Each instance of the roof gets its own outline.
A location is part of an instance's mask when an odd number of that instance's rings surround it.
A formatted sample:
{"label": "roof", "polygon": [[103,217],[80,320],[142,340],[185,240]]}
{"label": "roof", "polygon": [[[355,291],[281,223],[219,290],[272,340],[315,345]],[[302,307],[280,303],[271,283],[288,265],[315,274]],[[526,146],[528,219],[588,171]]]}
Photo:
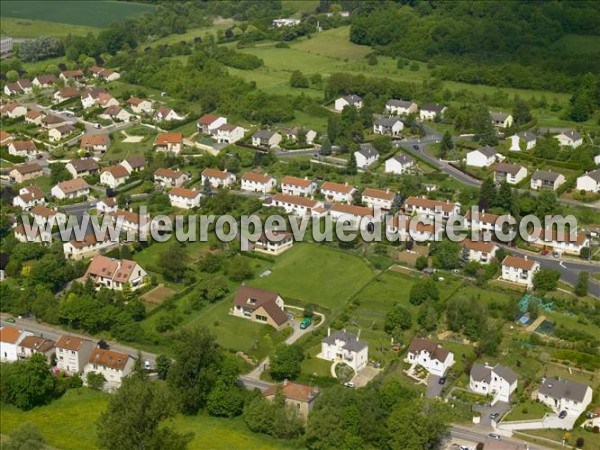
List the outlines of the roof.
{"label": "roof", "polygon": [[78,337],[67,335],[61,335],[56,342],[55,347],[64,349],[68,350],[77,351],[81,348],[85,341],[90,343],[92,342]]}
{"label": "roof", "polygon": [[115,197],[108,197],[98,201],[101,202],[108,207],[119,205]]}
{"label": "roof", "polygon": [[198,123],[206,125],[210,125],[211,124],[220,118],[221,117],[209,114],[205,114],[197,120]]}
{"label": "roof", "polygon": [[404,204],[405,208],[408,206],[415,206],[435,210],[436,207],[442,211],[447,212],[452,212],[457,205],[457,204],[446,202],[437,201],[422,197],[415,197],[411,196],[406,199]]}
{"label": "roof", "polygon": [[403,165],[409,164],[413,164],[415,160],[411,157],[403,153],[399,153],[391,158]]}
{"label": "roof", "polygon": [[156,115],[167,116],[172,112],[174,112],[173,109],[164,106],[160,106],[162,107],[159,107],[156,113]]}
{"label": "roof", "polygon": [[[112,105],[105,109],[104,113],[111,117],[116,116],[122,111],[123,111],[123,108],[118,105]],[[128,116],[129,116],[129,112],[125,111],[127,115]]]}
{"label": "roof", "polygon": [[358,152],[368,159],[372,158],[376,158],[379,156],[379,152],[374,148],[372,144],[366,143],[368,144],[361,144],[360,149]]}
{"label": "roof", "polygon": [[23,164],[13,167],[13,170],[15,170],[22,175],[30,174],[33,173],[38,172],[43,170],[41,166],[34,162],[33,163]]}
{"label": "roof", "polygon": [[96,348],[92,352],[89,359],[89,364],[99,365],[116,370],[123,371],[130,357],[128,354],[106,349]]}
{"label": "roof", "polygon": [[45,218],[49,218],[56,215],[58,213],[55,210],[42,205],[35,205],[31,210],[32,215],[40,216]]}
{"label": "roof", "polygon": [[243,284],[238,290],[234,299],[234,305],[250,309],[253,311],[261,307],[267,312],[273,321],[280,325],[287,322],[288,318],[286,313],[277,305],[276,301],[279,296],[277,292],[251,287]]}
{"label": "roof", "polygon": [[82,148],[101,145],[108,145],[110,142],[110,137],[106,134],[98,134],[94,135],[86,134],[81,137],[80,147]]}
{"label": "roof", "polygon": [[186,175],[184,174],[186,173],[167,168],[158,168],[154,173],[154,177],[160,177],[165,178],[176,179],[180,177]]}
{"label": "roof", "polygon": [[470,250],[477,251],[484,253],[489,253],[493,251],[496,246],[495,242],[487,241],[489,242],[483,241],[473,241],[469,239],[465,239],[462,244]]}
{"label": "roof", "polygon": [[75,170],[77,173],[82,172],[87,172],[92,171],[99,170],[99,165],[95,159],[89,158],[79,159],[71,160],[69,163]]}
{"label": "roof", "polygon": [[511,369],[505,366],[499,365],[499,364],[495,366],[494,365],[493,372],[497,374],[505,380],[510,384],[515,383],[513,382],[517,381],[517,376],[515,372]]}
{"label": "roof", "polygon": [[557,229],[548,227],[541,230],[535,229],[533,231],[539,231],[539,238],[546,242],[564,242],[575,243],[579,245],[583,245],[586,240],[586,236],[585,233],[575,233],[575,229],[572,233],[576,235],[571,238],[571,232],[564,230],[564,235],[559,238],[558,231]]}
{"label": "roof", "polygon": [[175,132],[173,133],[160,133],[156,138],[154,145],[158,145],[175,144],[179,143],[180,145],[183,141],[183,137],[182,133]]}
{"label": "roof", "polygon": [[238,128],[238,125],[230,124],[227,123],[223,124],[217,128],[217,131],[225,131],[227,132],[232,131]]}
{"label": "roof", "polygon": [[80,94],[78,89],[74,87],[71,87],[67,86],[57,91],[60,96],[66,98],[71,98],[79,96]]}
{"label": "roof", "polygon": [[491,382],[491,371],[492,373],[491,367],[478,363],[474,363],[471,368],[470,375],[471,378],[476,381],[483,381],[487,383]]}
{"label": "roof", "polygon": [[252,137],[255,138],[262,140],[268,140],[275,135],[275,133],[269,130],[259,130],[254,133]]}
{"label": "roof", "polygon": [[215,178],[226,179],[232,175],[230,172],[218,170],[218,169],[207,168],[202,171],[202,176],[205,176],[211,178]]}
{"label": "roof", "polygon": [[33,141],[27,140],[15,140],[10,143],[17,151],[37,151],[37,147],[35,145]]}
{"label": "roof", "polygon": [[488,146],[484,146],[484,147],[479,148],[469,153],[478,152],[479,152],[489,158],[494,156],[498,153],[497,150],[492,147]]}
{"label": "roof", "polygon": [[64,124],[54,128],[54,130],[56,130],[62,134],[64,134],[72,132],[75,128],[74,126],[68,123],[67,123],[65,124]]}
{"label": "roof", "polygon": [[29,119],[37,119],[37,118],[42,116],[43,115],[40,111],[36,111],[32,110],[27,112],[26,117]]}
{"label": "roof", "polygon": [[45,75],[40,75],[35,78],[36,79],[37,79],[39,83],[44,84],[54,84],[56,81],[56,76],[52,74],[47,74]]}
{"label": "roof", "polygon": [[289,381],[285,381],[278,385],[272,385],[266,388],[262,393],[263,396],[268,397],[275,395],[280,390],[285,398],[308,403],[318,396],[319,392],[318,388]]}
{"label": "roof", "polygon": [[16,344],[23,332],[23,330],[18,328],[6,325],[0,328],[0,342],[8,343],[12,344]]}
{"label": "roof", "polygon": [[389,118],[384,116],[380,116],[375,119],[374,124],[377,125],[385,127],[391,127],[398,122],[402,122],[399,118],[395,117],[391,117]]}
{"label": "roof", "polygon": [[351,185],[347,183],[343,184],[328,181],[323,183],[321,187],[321,191],[325,190],[343,193],[346,194],[350,194],[355,188]]}
{"label": "roof", "polygon": [[338,340],[344,342],[343,349],[353,352],[358,352],[369,346],[365,341],[359,341],[357,337],[352,334],[347,332],[344,330],[339,330],[331,334],[322,340],[323,343],[327,343],[329,345],[335,345],[337,339]]}
{"label": "roof", "polygon": [[115,178],[124,178],[129,176],[129,173],[126,168],[121,165],[116,165],[107,168],[103,170],[103,173],[107,172],[111,174]]}
{"label": "roof", "polygon": [[293,240],[293,234],[289,232],[274,230],[270,230],[269,232],[273,237],[275,239],[270,239],[266,232],[262,232],[260,236],[256,242],[263,244],[272,243],[276,244],[278,243],[282,243],[291,239]]}
{"label": "roof", "polygon": [[558,173],[559,172],[554,172],[542,170],[538,170],[532,175],[532,179],[535,180],[539,180],[555,182],[562,174]]}
{"label": "roof", "polygon": [[535,261],[515,256],[510,255],[506,256],[502,263],[503,266],[507,266],[521,269],[526,270],[532,270],[536,263]]}
{"label": "roof", "polygon": [[582,177],[587,176],[591,178],[597,182],[600,183],[600,169],[598,169],[593,171],[585,173]]}
{"label": "roof", "polygon": [[261,174],[254,172],[246,172],[241,178],[241,180],[251,181],[264,184],[269,182],[269,181],[273,179],[274,178],[266,174]]}
{"label": "roof", "polygon": [[499,163],[494,167],[494,171],[497,172],[505,173],[509,173],[514,175],[518,173],[523,167],[519,165],[515,164],[505,163]]}
{"label": "roof", "polygon": [[427,103],[426,103],[421,106],[421,110],[424,111],[429,111],[438,113],[445,109],[445,106],[439,104]]}
{"label": "roof", "polygon": [[28,348],[35,351],[43,353],[48,352],[49,350],[53,349],[55,345],[55,341],[36,336],[26,336],[19,344],[20,347]]}
{"label": "roof", "polygon": [[39,199],[44,198],[44,192],[38,186],[34,185],[30,185],[23,188],[21,188],[26,190],[26,193],[20,194],[20,197],[26,202],[28,202],[35,199]]}
{"label": "roof", "polygon": [[529,142],[536,141],[537,137],[537,136],[530,132],[528,132],[524,131],[526,132],[521,132],[517,133],[517,136],[522,140],[526,142]]}
{"label": "roof", "polygon": [[577,131],[573,130],[565,130],[558,134],[558,136],[564,136],[574,141],[581,139],[581,136]]}
{"label": "roof", "polygon": [[80,178],[76,178],[76,179],[60,182],[56,185],[62,192],[66,194],[74,192],[81,190],[89,189],[90,186],[88,184],[84,179]]}
{"label": "roof", "polygon": [[309,187],[312,183],[312,181],[307,179],[295,177],[293,176],[285,176],[282,180],[282,185],[284,184],[296,186],[300,187],[305,188]]}
{"label": "roof", "polygon": [[362,102],[362,98],[360,96],[353,94],[349,95],[348,95],[341,97],[345,100],[350,104],[354,104],[357,103]]}
{"label": "roof", "polygon": [[61,73],[62,76],[67,78],[74,77],[81,77],[84,75],[82,70],[68,70],[66,71],[61,72]]}
{"label": "roof", "polygon": [[110,240],[110,236],[108,234],[104,236],[103,235],[103,239],[97,239],[94,233],[90,233],[85,236],[83,240],[76,240],[76,239],[69,241],[70,245],[75,248],[80,249],[93,246],[99,243],[105,242]]}
{"label": "roof", "polygon": [[[479,218],[478,219],[480,223],[487,223],[491,224],[496,223],[496,222],[501,216],[495,214],[489,213],[485,213],[484,211],[480,211],[478,214]],[[465,217],[466,220],[470,221],[472,217],[472,213],[470,209],[466,214]]]}
{"label": "roof", "polygon": [[201,193],[201,192],[196,189],[190,189],[179,187],[173,187],[169,192],[169,196],[176,196],[180,197],[193,199],[202,194]]}
{"label": "roof", "polygon": [[[111,214],[115,219],[116,220],[121,219],[122,221],[129,222],[135,224],[139,224],[141,219],[141,217],[139,214],[132,211],[129,211],[121,209],[116,209],[118,210]],[[145,217],[147,216],[142,216]]]}
{"label": "roof", "polygon": [[560,398],[572,400],[578,402],[582,402],[589,387],[587,385],[577,382],[560,378],[546,378],[548,379],[543,379],[542,384],[539,390],[539,393],[550,397],[560,399]]}
{"label": "roof", "polygon": [[293,195],[278,193],[272,197],[273,201],[280,201],[280,202],[293,204],[309,208],[313,208],[317,205],[316,201],[309,198],[304,197],[300,197]]}
{"label": "roof", "polygon": [[330,209],[330,211],[338,212],[344,214],[348,214],[356,216],[366,216],[373,215],[373,210],[370,208],[361,206],[349,205],[346,204],[334,203]]}
{"label": "roof", "polygon": [[116,282],[123,283],[128,282],[137,264],[136,262],[124,259],[120,260],[106,257],[102,255],[95,255],[88,268],[84,277],[97,277],[108,278]]}
{"label": "roof", "polygon": [[362,196],[367,197],[377,198],[390,201],[394,199],[395,195],[395,193],[391,191],[387,190],[382,190],[371,188],[367,188],[363,191]]}
{"label": "roof", "polygon": [[126,102],[129,104],[134,105],[138,105],[145,101],[149,101],[149,100],[136,97],[130,97]]}
{"label": "roof", "polygon": [[511,115],[506,113],[500,112],[490,112],[490,114],[491,118],[495,121],[504,121]]}
{"label": "roof", "polygon": [[44,123],[47,124],[53,124],[64,123],[65,121],[64,119],[56,115],[52,114],[48,114],[43,120]]}
{"label": "roof", "polygon": [[144,157],[144,156],[139,155],[135,155],[125,159],[123,162],[127,162],[131,168],[135,169],[138,168],[142,168],[146,166],[146,161]]}
{"label": "roof", "polygon": [[414,102],[410,101],[406,101],[394,99],[391,99],[386,102],[386,105],[401,108],[408,108],[414,104]]}
{"label": "roof", "polygon": [[445,362],[450,352],[442,347],[441,344],[435,343],[428,339],[418,338],[414,338],[409,346],[408,352],[417,354],[425,351],[429,353],[430,359],[435,359],[441,362]]}

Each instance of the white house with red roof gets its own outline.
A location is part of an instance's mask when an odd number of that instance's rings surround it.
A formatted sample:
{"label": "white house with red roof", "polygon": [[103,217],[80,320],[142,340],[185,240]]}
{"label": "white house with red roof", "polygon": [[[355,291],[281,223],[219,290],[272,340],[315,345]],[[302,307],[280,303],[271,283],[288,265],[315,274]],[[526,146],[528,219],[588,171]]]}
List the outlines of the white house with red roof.
{"label": "white house with red roof", "polygon": [[154,144],[154,149],[157,151],[171,152],[177,154],[181,153],[183,146],[183,137],[182,133],[176,132],[172,132],[170,133],[160,133],[156,138]]}
{"label": "white house with red roof", "polygon": [[498,247],[494,242],[488,241],[473,241],[469,239],[465,239],[462,243],[463,247],[468,254],[468,261],[473,261],[482,264],[489,264],[490,262],[495,256],[496,251]]}
{"label": "white house with red roof", "polygon": [[460,213],[460,204],[458,203],[443,202],[429,199],[424,197],[416,197],[410,196],[405,201],[403,207],[405,212],[408,214],[424,215],[432,219],[439,215],[444,219],[448,219],[451,215],[456,215]]}
{"label": "white house with red roof", "polygon": [[228,172],[227,170],[223,171],[217,169],[207,168],[202,171],[201,177],[201,181],[203,185],[207,182],[214,188],[220,188],[218,187],[226,188],[230,187],[236,182],[236,178],[235,174]]}
{"label": "white house with red roof", "polygon": [[90,192],[90,186],[85,180],[81,178],[60,182],[51,189],[51,195],[61,200],[66,199],[73,199],[81,197],[87,197]]}
{"label": "white house with red roof", "polygon": [[167,107],[162,106],[159,107],[154,116],[154,120],[160,122],[166,122],[171,121],[182,120],[185,118],[174,111],[174,110]]}
{"label": "white house with red roof", "polygon": [[86,235],[82,241],[76,240],[72,240],[63,244],[63,251],[66,258],[73,260],[79,260],[92,257],[102,252],[110,249],[119,245],[119,240],[117,236],[116,240],[110,240],[110,234],[107,232],[103,239],[98,240],[93,233]]}
{"label": "white house with red roof", "polygon": [[5,362],[13,362],[18,360],[19,348],[19,343],[28,336],[32,336],[33,333],[11,326],[7,325],[0,327],[0,361]]}
{"label": "white house with red roof", "polygon": [[277,193],[271,199],[267,200],[264,204],[265,207],[279,207],[284,209],[289,214],[294,214],[298,216],[302,216],[307,215],[312,216],[314,211],[318,208],[322,207],[322,203],[316,201],[309,198],[296,196],[287,194]]}
{"label": "white house with red roof", "polygon": [[109,135],[105,134],[89,135],[91,134],[84,134],[81,139],[80,144],[80,149],[91,152],[98,152],[103,153],[107,151],[111,143]]}
{"label": "white house with red roof", "polygon": [[81,373],[87,363],[94,348],[94,343],[90,340],[68,335],[61,335],[55,344],[56,352],[56,368],[70,374]]}
{"label": "white house with red roof", "polygon": [[18,156],[28,158],[34,157],[40,153],[33,141],[29,140],[12,140],[8,145],[8,151],[10,155]]}
{"label": "white house with red roof", "polygon": [[118,207],[118,203],[115,197],[106,198],[101,200],[96,203],[96,208],[99,214],[107,214],[112,213],[117,211]]}
{"label": "white house with red roof", "polygon": [[155,111],[151,100],[134,97],[130,97],[126,102],[130,107],[133,113],[140,114],[149,114]]}
{"label": "white house with red roof", "polygon": [[231,144],[243,139],[246,130],[239,126],[231,124],[225,123],[216,128],[213,135],[216,139],[218,143],[222,143]]}
{"label": "white house with red roof", "polygon": [[14,119],[15,118],[26,116],[27,112],[27,108],[23,105],[18,103],[12,102],[4,104],[0,108],[0,114],[2,117],[6,117]]}
{"label": "white house with red roof", "polygon": [[409,346],[406,361],[413,366],[421,366],[431,374],[442,377],[446,372],[454,363],[454,357],[453,353],[443,348],[441,344],[435,343],[428,339],[414,338]]}
{"label": "white house with red roof", "polygon": [[528,288],[533,287],[533,279],[536,272],[540,269],[540,265],[536,261],[528,259],[528,257],[519,257],[510,255],[505,257],[502,263],[502,271],[501,278],[504,280],[526,286]]}
{"label": "white house with red roof", "polygon": [[368,207],[338,203],[334,203],[328,211],[332,219],[336,221],[342,220],[357,226],[362,223],[366,226],[367,222],[371,224],[378,220],[378,215],[376,215],[373,209]]}
{"label": "white house with red roof", "polygon": [[292,176],[285,176],[282,180],[281,185],[281,189],[283,194],[292,195],[303,197],[309,197],[313,196],[316,191],[317,186],[316,183],[306,178],[300,178]]}
{"label": "white house with red roof", "polygon": [[227,124],[227,118],[210,114],[205,114],[197,120],[197,128],[198,132],[207,135],[211,135],[215,134],[217,129],[222,125]]}
{"label": "white house with red roof", "polygon": [[392,210],[392,204],[396,194],[389,189],[383,190],[371,188],[366,188],[362,194],[362,203],[363,203],[372,208],[379,208],[385,210]]}
{"label": "white house with red roof", "polygon": [[436,240],[440,241],[443,234],[443,227],[437,230],[433,223],[428,224],[416,217],[412,217],[404,214],[399,214],[394,216],[391,220],[386,219],[386,232],[392,240],[397,240],[401,242],[405,242],[411,240],[417,242],[427,242]]}
{"label": "white house with red roof", "polygon": [[276,188],[277,182],[275,178],[270,176],[266,174],[262,174],[254,172],[248,172],[241,176],[241,190],[251,192],[259,192],[265,194],[272,191]]}
{"label": "white house with red roof", "polygon": [[121,165],[117,165],[106,168],[102,171],[100,175],[100,183],[104,185],[114,189],[126,183],[130,175],[126,168]]}
{"label": "white house with red roof", "polygon": [[36,161],[31,163],[23,164],[15,166],[9,173],[9,177],[12,182],[18,183],[22,183],[26,181],[31,180],[44,175],[44,170]]}
{"label": "white house with red roof", "polygon": [[21,208],[23,210],[28,210],[32,208],[36,205],[42,205],[46,203],[44,192],[37,186],[33,185],[29,185],[24,187],[19,190],[19,194],[13,198],[13,206]]}
{"label": "white house with red roof", "polygon": [[353,195],[356,190],[353,186],[347,183],[347,182],[343,184],[326,181],[323,184],[320,189],[321,194],[324,196],[327,201],[330,201],[344,203],[352,203]]}
{"label": "white house with red roof", "polygon": [[183,172],[171,169],[165,168],[158,168],[154,173],[154,182],[163,187],[179,187],[181,186],[190,179],[189,175]]}
{"label": "white house with red roof", "polygon": [[129,354],[115,351],[110,349],[94,348],[91,353],[88,361],[83,368],[83,379],[86,380],[89,373],[95,373],[103,375],[105,382],[102,388],[110,393],[120,387],[124,378],[133,372],[135,365],[135,360]]}
{"label": "white house with red roof", "polygon": [[319,389],[315,387],[301,384],[286,380],[284,380],[281,384],[273,385],[266,388],[262,393],[263,397],[269,400],[274,400],[279,393],[284,397],[286,406],[289,407],[298,412],[299,415],[306,421],[316,399],[320,393]]}
{"label": "white house with red roof", "polygon": [[133,261],[122,259],[124,260],[115,259],[100,255],[96,255],[92,260],[86,272],[82,278],[84,282],[90,277],[95,285],[99,288],[103,287],[115,290],[121,290],[128,283],[132,290],[136,290],[144,285],[147,277],[147,273],[140,265]]}
{"label": "white house with red roof", "polygon": [[147,234],[150,230],[151,222],[149,214],[141,215],[135,212],[121,209],[117,209],[115,212],[110,214],[113,218],[113,223],[119,228],[121,233]]}
{"label": "white house with red roof", "polygon": [[171,206],[178,208],[184,209],[188,209],[195,208],[200,206],[200,200],[202,195],[200,190],[194,189],[189,189],[181,187],[173,187],[168,194]]}

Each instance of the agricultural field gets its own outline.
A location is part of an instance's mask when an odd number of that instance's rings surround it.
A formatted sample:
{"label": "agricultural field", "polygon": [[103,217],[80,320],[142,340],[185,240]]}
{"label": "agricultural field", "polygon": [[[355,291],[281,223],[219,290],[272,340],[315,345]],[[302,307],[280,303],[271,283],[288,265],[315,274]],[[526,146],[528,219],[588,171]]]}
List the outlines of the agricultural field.
{"label": "agricultural field", "polygon": [[31,1],[5,1],[2,5],[2,17],[31,20],[41,35],[51,34],[42,26],[34,22],[42,21],[62,24],[63,28],[68,32],[69,28],[63,24],[69,25],[103,28],[108,27],[111,23],[116,22],[154,10],[154,6],[140,3],[112,1],[85,1],[85,7],[74,7],[73,1],[59,0],[48,0],[42,1],[35,0]]}
{"label": "agricultural field", "polygon": [[[72,24],[67,26],[63,23],[53,22],[41,20],[29,20],[21,18],[4,17],[5,12],[3,9],[0,19],[0,27],[5,34],[17,38],[33,38],[41,36],[50,36],[59,37],[66,36],[70,34],[75,35],[85,35],[98,32],[100,28],[89,26],[76,25]],[[50,64],[49,60],[47,59],[39,62],[46,64]]]}

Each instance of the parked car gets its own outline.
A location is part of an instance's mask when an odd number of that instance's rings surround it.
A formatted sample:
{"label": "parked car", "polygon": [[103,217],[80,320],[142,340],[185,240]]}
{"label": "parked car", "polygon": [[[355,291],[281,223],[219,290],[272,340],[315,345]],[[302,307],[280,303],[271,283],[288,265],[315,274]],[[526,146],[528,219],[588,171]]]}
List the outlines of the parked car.
{"label": "parked car", "polygon": [[151,366],[150,361],[146,360],[145,359],[144,366],[146,370],[150,370],[151,368]]}
{"label": "parked car", "polygon": [[490,419],[494,420],[499,417],[499,413],[495,412],[497,413],[493,413],[489,415]]}
{"label": "parked car", "polygon": [[419,145],[415,145],[417,144],[413,145],[413,149],[418,151],[419,149]]}
{"label": "parked car", "polygon": [[300,325],[300,329],[305,329],[309,327],[312,323],[312,319],[307,317],[306,317],[301,321]]}
{"label": "parked car", "polygon": [[564,410],[560,412],[558,416],[559,419],[563,419],[566,418],[567,414],[567,412],[568,411]]}
{"label": "parked car", "polygon": [[496,440],[500,440],[500,435],[495,433],[491,433],[487,436],[491,439]]}
{"label": "parked car", "polygon": [[350,388],[354,388],[355,386],[353,382],[351,381],[349,381],[344,383],[344,386]]}
{"label": "parked car", "polygon": [[12,324],[16,323],[15,322],[15,319],[11,317],[9,317],[5,319],[5,322]]}
{"label": "parked car", "polygon": [[445,377],[440,377],[439,381],[437,382],[441,385],[444,385],[446,381],[446,377],[444,376]]}

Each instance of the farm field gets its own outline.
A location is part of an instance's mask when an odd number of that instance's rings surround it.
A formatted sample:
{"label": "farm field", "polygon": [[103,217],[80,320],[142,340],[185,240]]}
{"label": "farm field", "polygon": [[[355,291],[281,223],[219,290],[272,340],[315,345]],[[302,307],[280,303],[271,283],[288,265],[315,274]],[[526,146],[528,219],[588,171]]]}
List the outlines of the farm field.
{"label": "farm field", "polygon": [[[71,24],[66,27],[64,23],[52,22],[41,20],[29,20],[22,18],[3,17],[5,13],[3,9],[2,13],[3,15],[0,19],[0,26],[4,33],[15,38],[34,38],[44,35],[57,37],[66,36],[70,34],[75,35],[86,35],[91,32],[94,33],[100,30],[100,28],[89,26],[77,25]],[[40,62],[50,64],[49,59]],[[61,58],[61,62],[65,58]]]}
{"label": "farm field", "polygon": [[[10,405],[2,405],[0,416],[0,432],[5,435],[27,422],[35,424],[46,439],[50,446],[64,450],[97,449],[96,434],[96,421],[107,404],[109,395],[86,388],[69,390],[64,396],[48,405],[24,412]],[[257,449],[300,448],[293,442],[275,440],[265,435],[255,434],[249,431],[241,418],[229,419],[220,419],[201,414],[197,416],[177,416],[168,423],[178,431],[196,433],[188,447],[192,448],[231,449]]]}
{"label": "farm field", "polygon": [[[81,26],[105,28],[114,22],[122,21],[130,17],[153,11],[155,6],[131,2],[103,1],[85,1],[85,7],[74,7],[73,2],[64,0],[34,0],[30,1],[3,1],[2,6],[2,17],[25,19],[34,21],[41,20],[56,23]],[[40,32],[48,34],[44,29],[40,28]],[[70,28],[63,26],[67,32]]]}

